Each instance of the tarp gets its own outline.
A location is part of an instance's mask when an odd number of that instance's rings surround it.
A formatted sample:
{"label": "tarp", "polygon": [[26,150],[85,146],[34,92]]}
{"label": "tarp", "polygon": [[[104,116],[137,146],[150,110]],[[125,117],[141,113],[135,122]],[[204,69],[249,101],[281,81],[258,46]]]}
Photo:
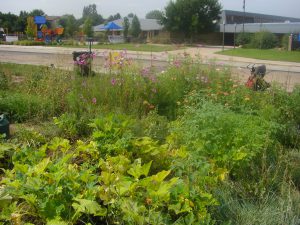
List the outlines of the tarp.
{"label": "tarp", "polygon": [[122,30],[124,29],[120,26],[113,22],[110,22],[102,28],[105,30]]}
{"label": "tarp", "polygon": [[46,18],[43,16],[35,16],[34,19],[34,23],[37,24],[45,24],[46,22]]}

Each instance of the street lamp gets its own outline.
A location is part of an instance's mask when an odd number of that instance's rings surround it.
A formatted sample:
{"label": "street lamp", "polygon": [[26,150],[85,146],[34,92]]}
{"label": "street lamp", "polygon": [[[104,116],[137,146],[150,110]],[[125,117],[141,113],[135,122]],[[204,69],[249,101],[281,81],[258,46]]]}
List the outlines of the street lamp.
{"label": "street lamp", "polygon": [[91,46],[93,42],[93,38],[92,37],[88,37],[87,40],[89,43],[89,52],[91,55]]}
{"label": "street lamp", "polygon": [[235,30],[234,31],[234,50],[236,46],[236,33],[237,23],[235,23],[234,26]]}
{"label": "street lamp", "polygon": [[243,0],[243,32],[244,34],[244,30],[245,16],[245,0]]}

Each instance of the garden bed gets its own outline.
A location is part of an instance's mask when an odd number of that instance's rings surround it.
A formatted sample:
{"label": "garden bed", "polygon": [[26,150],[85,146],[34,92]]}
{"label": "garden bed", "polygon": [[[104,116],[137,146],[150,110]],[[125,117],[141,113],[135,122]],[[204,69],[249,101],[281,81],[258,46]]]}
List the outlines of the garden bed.
{"label": "garden bed", "polygon": [[82,77],[74,72],[45,67],[5,64],[0,66],[0,111],[8,113],[9,120],[15,124],[11,140],[0,139],[0,167],[4,169],[0,175],[0,221],[4,223],[25,224],[212,224],[298,224],[300,217],[300,178],[299,174],[300,140],[299,136],[300,112],[300,87],[288,93],[274,85],[264,92],[254,92],[232,78],[228,69],[212,65],[204,67],[187,56],[170,61],[169,67],[162,72],[154,67],[142,67],[128,59],[120,57],[115,64],[106,64],[110,72],[89,77]]}

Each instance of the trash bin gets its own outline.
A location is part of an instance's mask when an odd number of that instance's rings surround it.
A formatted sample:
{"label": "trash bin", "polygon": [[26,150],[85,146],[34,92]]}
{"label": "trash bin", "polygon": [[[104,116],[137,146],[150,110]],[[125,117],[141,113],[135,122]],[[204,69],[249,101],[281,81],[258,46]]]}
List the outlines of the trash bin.
{"label": "trash bin", "polygon": [[73,58],[74,64],[76,64],[78,67],[81,75],[83,76],[87,76],[91,74],[91,67],[92,55],[91,53],[86,51],[82,51],[78,52],[75,51],[71,54],[73,54]]}
{"label": "trash bin", "polygon": [[3,113],[2,115],[1,113],[0,118],[0,135],[1,135],[5,134],[5,137],[8,139],[10,135],[9,126],[9,122]]}

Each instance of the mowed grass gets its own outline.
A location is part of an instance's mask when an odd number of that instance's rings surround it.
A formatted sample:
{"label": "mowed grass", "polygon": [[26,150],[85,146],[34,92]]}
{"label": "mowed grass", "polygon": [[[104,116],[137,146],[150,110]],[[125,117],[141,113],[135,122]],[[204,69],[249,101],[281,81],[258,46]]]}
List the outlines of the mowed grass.
{"label": "mowed grass", "polygon": [[264,50],[260,49],[251,49],[235,48],[237,49],[232,49],[220,52],[217,52],[217,54],[232,56],[236,56],[241,57],[258,59],[265,60],[281,61],[294,62],[300,62],[300,51],[289,51],[273,49]]}
{"label": "mowed grass", "polygon": [[[101,49],[120,50],[137,51],[154,52],[158,52],[171,51],[181,49],[185,48],[184,47],[177,45],[163,45],[147,44],[143,44],[125,43],[122,43],[118,44],[94,44],[92,45],[92,49]],[[87,48],[87,45],[83,45],[85,46],[62,46],[65,47],[74,47],[79,48],[77,47]]]}

